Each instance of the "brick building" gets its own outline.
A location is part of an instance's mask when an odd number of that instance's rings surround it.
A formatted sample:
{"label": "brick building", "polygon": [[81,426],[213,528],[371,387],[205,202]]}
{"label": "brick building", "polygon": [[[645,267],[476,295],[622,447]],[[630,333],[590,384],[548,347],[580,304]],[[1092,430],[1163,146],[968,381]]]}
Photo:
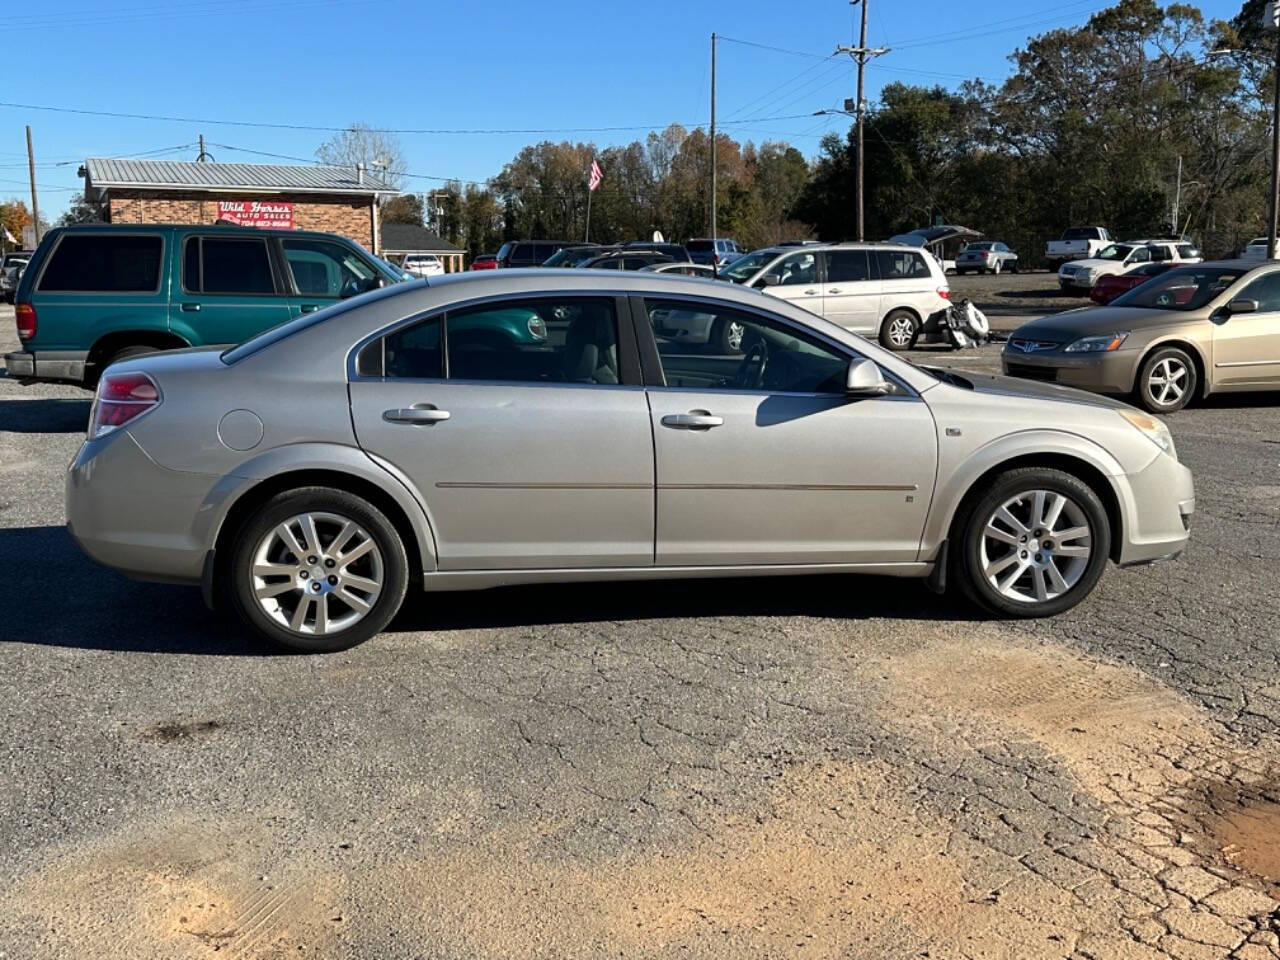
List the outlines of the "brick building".
{"label": "brick building", "polygon": [[204,162],[185,162],[89,158],[81,169],[87,200],[100,204],[109,223],[155,223],[212,224],[220,220],[259,226],[327,231],[345,236],[376,253],[380,252],[377,205],[380,198],[395,196],[399,191],[365,171],[349,167],[317,165],[299,166]]}

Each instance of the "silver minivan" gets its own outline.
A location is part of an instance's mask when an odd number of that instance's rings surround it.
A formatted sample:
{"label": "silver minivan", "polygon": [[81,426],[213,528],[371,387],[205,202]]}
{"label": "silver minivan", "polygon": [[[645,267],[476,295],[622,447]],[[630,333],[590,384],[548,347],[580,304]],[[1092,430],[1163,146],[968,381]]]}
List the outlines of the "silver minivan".
{"label": "silver minivan", "polygon": [[855,333],[877,339],[886,348],[897,351],[908,349],[921,338],[927,342],[939,336],[950,296],[949,284],[939,264],[922,249],[900,244],[842,243],[834,244],[769,247],[749,253],[722,270],[721,276],[796,304]]}

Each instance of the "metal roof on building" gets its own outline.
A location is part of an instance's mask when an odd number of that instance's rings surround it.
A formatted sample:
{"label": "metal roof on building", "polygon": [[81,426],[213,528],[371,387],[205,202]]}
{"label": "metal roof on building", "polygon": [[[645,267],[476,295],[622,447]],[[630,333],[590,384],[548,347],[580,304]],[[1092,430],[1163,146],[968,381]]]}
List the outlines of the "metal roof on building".
{"label": "metal roof on building", "polygon": [[395,194],[400,191],[365,170],[362,183],[354,167],[323,165],[286,165],[204,162],[186,162],[123,158],[88,158],[84,165],[87,188],[125,187],[155,190],[184,190],[282,192],[371,195],[376,193]]}
{"label": "metal roof on building", "polygon": [[381,246],[384,252],[429,252],[458,253],[463,252],[461,248],[439,237],[436,233],[420,225],[393,223],[381,223],[380,228]]}

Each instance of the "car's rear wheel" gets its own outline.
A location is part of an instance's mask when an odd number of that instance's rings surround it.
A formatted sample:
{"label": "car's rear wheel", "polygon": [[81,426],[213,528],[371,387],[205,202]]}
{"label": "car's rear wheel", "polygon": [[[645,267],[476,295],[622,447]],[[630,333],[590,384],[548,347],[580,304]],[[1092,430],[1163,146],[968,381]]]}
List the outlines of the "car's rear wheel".
{"label": "car's rear wheel", "polygon": [[888,349],[895,351],[904,351],[910,348],[918,333],[919,320],[910,311],[899,309],[890,312],[885,318],[881,325],[879,336],[880,343]]}
{"label": "car's rear wheel", "polygon": [[1110,527],[1107,513],[1096,492],[1076,476],[1047,466],[1012,469],[995,477],[984,493],[969,503],[956,524],[953,558],[961,587],[970,599],[993,612],[1014,617],[1048,617],[1071,608],[1086,597],[1100,579],[1110,552]]}
{"label": "car's rear wheel", "polygon": [[1002,268],[1002,262],[998,259],[994,261],[994,262],[991,268],[991,273],[994,275],[1000,275]]}
{"label": "car's rear wheel", "polygon": [[407,588],[408,562],[404,544],[391,522],[371,503],[343,491],[318,486],[281,493],[268,501],[247,519],[234,539],[229,562],[229,592],[233,607],[253,630],[270,641],[293,650],[308,652],[331,652],[353,647],[383,630],[399,610]]}
{"label": "car's rear wheel", "polygon": [[1142,365],[1135,386],[1136,399],[1142,407],[1153,413],[1166,414],[1182,409],[1194,396],[1198,382],[1196,367],[1190,356],[1182,349],[1175,347],[1165,347],[1155,351]]}

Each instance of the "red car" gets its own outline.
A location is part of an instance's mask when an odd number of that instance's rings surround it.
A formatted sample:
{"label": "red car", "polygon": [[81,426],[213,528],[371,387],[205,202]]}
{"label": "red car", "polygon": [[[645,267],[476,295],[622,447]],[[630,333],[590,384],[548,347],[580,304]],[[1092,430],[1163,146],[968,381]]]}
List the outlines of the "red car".
{"label": "red car", "polygon": [[1096,281],[1090,291],[1090,299],[1096,303],[1103,305],[1110,303],[1115,298],[1178,264],[1174,262],[1153,262],[1140,265],[1124,273],[1104,276]]}
{"label": "red car", "polygon": [[484,270],[497,268],[496,254],[483,254],[474,258],[469,270]]}

